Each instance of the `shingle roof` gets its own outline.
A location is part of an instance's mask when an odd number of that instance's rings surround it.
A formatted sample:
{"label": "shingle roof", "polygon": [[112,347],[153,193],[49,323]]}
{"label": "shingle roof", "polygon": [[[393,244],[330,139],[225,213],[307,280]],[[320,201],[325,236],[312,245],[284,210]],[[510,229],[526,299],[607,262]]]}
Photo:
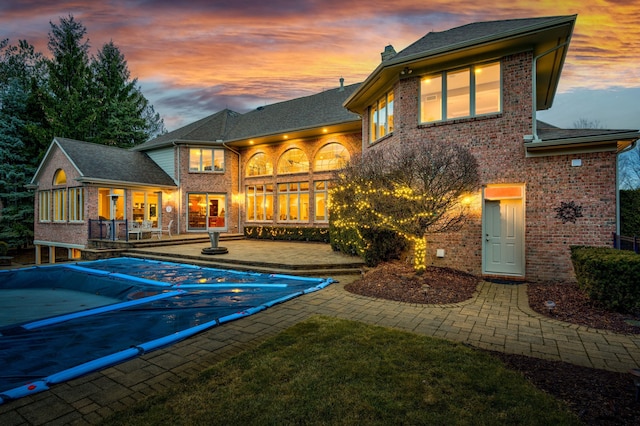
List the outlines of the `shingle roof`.
{"label": "shingle roof", "polygon": [[627,129],[570,129],[560,128],[541,121],[537,121],[537,128],[539,138],[544,141],[555,140],[569,140],[579,138],[586,138],[597,137],[603,140],[615,140],[618,136],[633,133],[637,133],[637,130]]}
{"label": "shingle roof", "polygon": [[207,142],[225,139],[225,134],[234,126],[240,114],[234,111],[227,109],[218,112],[173,131],[160,136],[135,147],[134,150],[144,150],[156,148],[168,145],[175,141],[198,141]]}
{"label": "shingle roof", "polygon": [[498,36],[502,36],[511,32],[519,32],[524,31],[528,28],[554,22],[561,18],[567,18],[562,16],[554,16],[550,17],[544,17],[506,20],[472,23],[440,32],[430,32],[415,42],[398,53],[390,59],[394,60],[399,59],[417,54],[421,54],[427,56],[432,52],[444,49],[451,50],[455,49],[455,45],[466,45],[471,43],[476,40],[481,41],[489,37]]}
{"label": "shingle roof", "polygon": [[92,180],[126,182],[158,186],[176,186],[172,178],[168,175],[146,154],[142,152],[127,150],[121,148],[57,137],[54,140],[73,163],[82,176],[82,180]]}
{"label": "shingle roof", "polygon": [[226,109],[171,132],[137,146],[133,149],[139,151],[162,147],[177,141],[191,141],[214,142],[220,140],[227,142],[241,140],[282,133],[360,120],[360,116],[350,112],[343,107],[343,102],[359,87],[359,83],[324,91],[317,94],[263,106],[243,114]]}
{"label": "shingle roof", "polygon": [[305,129],[346,122],[360,120],[360,116],[352,113],[345,109],[342,104],[358,87],[360,83],[329,90],[320,93],[260,107],[241,116],[234,127],[226,137],[230,140],[238,140]]}

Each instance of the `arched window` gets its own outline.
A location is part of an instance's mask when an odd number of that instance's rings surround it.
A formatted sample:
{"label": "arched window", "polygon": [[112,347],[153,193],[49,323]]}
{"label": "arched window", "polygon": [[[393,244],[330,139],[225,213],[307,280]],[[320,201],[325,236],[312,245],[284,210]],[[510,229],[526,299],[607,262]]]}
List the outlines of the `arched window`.
{"label": "arched window", "polygon": [[280,174],[287,174],[308,172],[309,168],[309,161],[305,153],[301,149],[293,148],[284,153],[278,162],[277,173]]}
{"label": "arched window", "polygon": [[66,174],[63,169],[58,169],[54,175],[53,184],[56,185],[66,185],[67,181]]}
{"label": "arched window", "polygon": [[256,176],[273,175],[273,164],[270,160],[265,153],[257,153],[251,157],[247,164],[246,172],[246,176]]}
{"label": "arched window", "polygon": [[314,171],[327,171],[341,169],[345,167],[350,158],[350,154],[344,146],[338,143],[329,143],[319,150],[315,157],[314,164]]}

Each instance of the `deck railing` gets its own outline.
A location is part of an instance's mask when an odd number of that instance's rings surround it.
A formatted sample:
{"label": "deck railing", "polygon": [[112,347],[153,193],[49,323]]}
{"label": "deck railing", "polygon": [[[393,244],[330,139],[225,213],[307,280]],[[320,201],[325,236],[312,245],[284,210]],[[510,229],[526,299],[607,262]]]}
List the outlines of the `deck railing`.
{"label": "deck railing", "polygon": [[636,236],[631,237],[619,235],[613,232],[613,247],[617,249],[634,251],[636,253],[640,253],[640,238]]}
{"label": "deck railing", "polygon": [[114,241],[118,240],[123,241],[129,241],[129,225],[128,220],[89,219],[89,239],[107,240]]}

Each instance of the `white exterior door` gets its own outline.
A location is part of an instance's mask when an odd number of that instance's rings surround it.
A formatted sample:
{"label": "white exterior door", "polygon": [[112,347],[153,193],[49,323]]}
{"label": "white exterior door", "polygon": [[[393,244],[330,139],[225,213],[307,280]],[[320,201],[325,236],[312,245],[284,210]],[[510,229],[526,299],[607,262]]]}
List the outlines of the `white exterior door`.
{"label": "white exterior door", "polygon": [[484,239],[483,247],[484,259],[484,273],[491,274],[524,275],[523,237],[524,231],[523,199],[505,199],[503,200],[485,200],[484,204],[483,225],[484,231],[483,235]]}

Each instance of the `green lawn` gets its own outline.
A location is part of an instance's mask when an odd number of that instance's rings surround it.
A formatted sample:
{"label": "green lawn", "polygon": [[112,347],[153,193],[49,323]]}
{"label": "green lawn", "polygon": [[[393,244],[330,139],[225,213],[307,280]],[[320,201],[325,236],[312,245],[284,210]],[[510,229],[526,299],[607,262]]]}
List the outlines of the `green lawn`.
{"label": "green lawn", "polygon": [[105,424],[212,425],[420,425],[501,425],[508,424],[531,425],[561,425],[580,424],[578,420],[550,396],[537,390],[517,373],[506,369],[503,364],[489,355],[452,342],[346,320],[324,317],[315,317],[292,327],[255,348],[216,365],[162,395],[158,395],[110,418]]}

